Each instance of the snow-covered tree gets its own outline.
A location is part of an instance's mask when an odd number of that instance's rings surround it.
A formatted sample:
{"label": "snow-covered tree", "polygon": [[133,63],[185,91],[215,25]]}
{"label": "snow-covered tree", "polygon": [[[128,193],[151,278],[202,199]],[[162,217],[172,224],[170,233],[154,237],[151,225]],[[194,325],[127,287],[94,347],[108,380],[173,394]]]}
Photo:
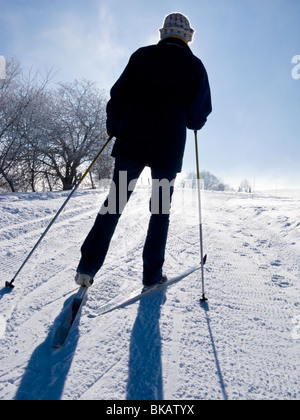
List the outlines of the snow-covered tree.
{"label": "snow-covered tree", "polygon": [[[229,190],[230,188],[229,186],[225,184],[218,178],[214,175],[208,171],[201,171],[200,174],[201,188],[206,189],[204,190],[221,191]],[[192,188],[196,188],[197,182],[197,176],[195,172],[191,172],[187,174],[187,179],[192,180]]]}
{"label": "snow-covered tree", "polygon": [[[71,83],[61,83],[51,89],[49,88],[52,72],[47,72],[44,76],[39,72],[25,77],[19,64],[15,59],[11,59],[7,61],[5,80],[0,80],[0,188],[5,191],[21,191],[60,188],[67,190],[71,189],[76,183],[80,175],[94,158],[106,140],[106,106],[107,100],[105,92],[98,89],[94,83],[84,80]],[[108,178],[111,172],[112,160],[107,152],[95,168],[94,172],[97,178]]]}
{"label": "snow-covered tree", "polygon": [[14,59],[8,59],[6,66],[6,78],[0,81],[0,186],[8,188],[13,192],[21,188],[24,180],[24,172],[21,162],[23,158],[22,155],[26,147],[26,139],[23,134],[21,127],[26,118],[25,116],[44,93],[50,78],[50,72],[42,76],[37,72],[34,76],[30,73],[28,77],[23,76],[20,63]]}
{"label": "snow-covered tree", "polygon": [[252,191],[251,185],[250,185],[249,181],[245,179],[246,180],[243,180],[239,187],[238,191],[241,192],[251,193]]}
{"label": "snow-covered tree", "polygon": [[64,84],[60,84],[57,90],[51,93],[48,105],[48,110],[49,120],[47,126],[47,132],[43,141],[41,141],[40,148],[44,155],[43,162],[49,169],[61,182],[64,190],[69,190],[74,186],[77,180],[78,172],[81,166],[89,163],[95,156],[107,139],[105,122],[106,120],[106,98],[104,92],[97,90],[95,84],[89,81],[83,80],[72,83]]}

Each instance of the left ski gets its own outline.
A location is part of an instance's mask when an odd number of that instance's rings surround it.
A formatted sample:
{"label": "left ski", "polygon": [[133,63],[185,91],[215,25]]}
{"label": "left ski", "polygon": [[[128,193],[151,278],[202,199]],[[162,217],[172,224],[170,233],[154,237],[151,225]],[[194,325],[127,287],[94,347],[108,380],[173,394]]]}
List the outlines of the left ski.
{"label": "left ski", "polygon": [[68,337],[73,325],[80,310],[84,301],[84,299],[87,293],[88,289],[87,287],[82,286],[78,291],[72,302],[69,307],[55,335],[51,347],[54,349],[59,349],[63,347]]}
{"label": "left ski", "polygon": [[128,295],[120,297],[115,298],[92,313],[88,315],[91,319],[92,318],[105,314],[114,310],[128,305],[138,301],[144,296],[154,292],[155,291],[161,289],[165,289],[169,286],[176,283],[190,275],[201,268],[201,264],[189,269],[183,273],[175,277],[171,278],[166,282],[150,288],[144,291],[140,288],[132,292]]}

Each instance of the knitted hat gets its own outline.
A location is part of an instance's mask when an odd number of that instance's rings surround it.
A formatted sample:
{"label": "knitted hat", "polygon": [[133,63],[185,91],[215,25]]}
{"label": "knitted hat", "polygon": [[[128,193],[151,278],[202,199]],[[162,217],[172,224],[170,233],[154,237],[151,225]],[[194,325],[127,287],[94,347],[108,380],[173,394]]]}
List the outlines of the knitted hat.
{"label": "knitted hat", "polygon": [[173,13],[165,17],[163,28],[159,30],[161,35],[161,39],[171,36],[178,36],[182,38],[187,42],[191,42],[193,38],[194,31],[191,27],[188,18],[180,13]]}

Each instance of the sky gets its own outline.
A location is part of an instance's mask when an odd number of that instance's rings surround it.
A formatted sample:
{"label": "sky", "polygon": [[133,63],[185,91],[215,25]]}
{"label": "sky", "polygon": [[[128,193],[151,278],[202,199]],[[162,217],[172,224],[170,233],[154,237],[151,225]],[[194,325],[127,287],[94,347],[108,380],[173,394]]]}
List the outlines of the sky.
{"label": "sky", "polygon": [[[108,91],[119,77],[133,52],[141,46],[157,43],[164,18],[168,13],[179,12],[187,15],[195,32],[194,41],[190,45],[192,52],[202,60],[208,72],[212,93],[213,111],[206,125],[199,134],[200,164],[201,170],[208,170],[236,189],[245,178],[258,189],[300,188],[300,0],[83,0],[0,0],[0,54],[6,58],[13,56],[20,61],[25,71],[54,69],[56,82],[85,78],[97,82],[98,87]],[[194,134],[189,131],[184,164],[184,171],[195,170]]]}

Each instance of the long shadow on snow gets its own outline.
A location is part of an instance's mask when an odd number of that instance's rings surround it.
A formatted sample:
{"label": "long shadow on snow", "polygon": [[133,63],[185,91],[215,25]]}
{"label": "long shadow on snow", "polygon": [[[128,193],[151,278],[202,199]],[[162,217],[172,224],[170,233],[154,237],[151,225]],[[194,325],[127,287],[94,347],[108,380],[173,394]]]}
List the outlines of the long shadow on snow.
{"label": "long shadow on snow", "polygon": [[65,302],[62,310],[54,322],[45,341],[36,348],[31,357],[27,366],[23,377],[14,399],[17,400],[60,400],[63,392],[65,382],[73,359],[79,338],[78,320],[74,325],[70,336],[64,348],[60,350],[52,350],[51,346],[54,335],[68,307],[75,296],[71,296]]}
{"label": "long shadow on snow", "polygon": [[219,378],[219,381],[221,388],[224,400],[228,400],[228,396],[226,390],[226,388],[222,372],[219,360],[217,351],[213,334],[212,329],[210,324],[211,320],[209,316],[209,304],[206,302],[200,304],[203,309],[205,310],[206,320],[210,337],[214,356],[216,364],[216,366]]}
{"label": "long shadow on snow", "polygon": [[165,291],[160,291],[151,296],[144,296],[140,302],[137,317],[132,332],[130,344],[129,367],[129,374],[127,388],[127,400],[163,400],[162,360],[161,359],[161,336],[159,323],[161,306],[166,302]]}

